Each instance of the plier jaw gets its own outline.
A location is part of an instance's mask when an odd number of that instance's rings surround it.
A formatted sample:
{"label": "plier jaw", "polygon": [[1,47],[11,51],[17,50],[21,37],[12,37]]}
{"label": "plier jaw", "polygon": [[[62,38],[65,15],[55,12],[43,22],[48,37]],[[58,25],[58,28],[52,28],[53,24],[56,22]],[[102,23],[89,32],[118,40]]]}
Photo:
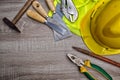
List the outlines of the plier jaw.
{"label": "plier jaw", "polygon": [[80,67],[84,65],[84,64],[83,60],[79,58],[74,55],[71,54],[67,54],[67,55],[71,61],[77,65],[77,66],[81,66]]}
{"label": "plier jaw", "polygon": [[75,22],[77,20],[78,16],[78,14],[71,14],[69,15],[69,19],[71,22]]}
{"label": "plier jaw", "polygon": [[66,18],[72,22],[75,22],[76,21],[78,17],[78,13],[77,10],[74,5],[72,1],[70,0],[62,0],[62,10],[63,14],[67,17]]}

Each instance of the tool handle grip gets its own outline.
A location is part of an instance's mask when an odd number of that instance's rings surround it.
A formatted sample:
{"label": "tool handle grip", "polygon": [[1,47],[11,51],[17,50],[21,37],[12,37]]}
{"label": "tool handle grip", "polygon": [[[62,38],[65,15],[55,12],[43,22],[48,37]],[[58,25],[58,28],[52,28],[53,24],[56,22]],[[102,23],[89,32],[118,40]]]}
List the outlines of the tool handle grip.
{"label": "tool handle grip", "polygon": [[90,60],[85,60],[84,63],[84,65],[95,70],[101,74],[108,80],[112,80],[112,78],[104,69],[97,65],[90,62]]}
{"label": "tool handle grip", "polygon": [[89,80],[96,80],[88,71],[84,66],[81,66],[80,68],[80,72],[84,74]]}
{"label": "tool handle grip", "polygon": [[18,13],[14,18],[12,21],[14,25],[15,24],[16,24],[23,15],[31,5],[34,0],[27,0],[27,2],[25,4]]}
{"label": "tool handle grip", "polygon": [[86,72],[83,72],[84,75],[90,80],[96,80],[96,79],[92,77],[90,73]]}
{"label": "tool handle grip", "polygon": [[101,67],[91,63],[91,67],[97,71],[101,74],[106,78],[108,79],[106,80],[113,80],[111,76],[102,68]]}
{"label": "tool handle grip", "polygon": [[27,12],[27,16],[28,16],[33,19],[39,22],[44,23],[46,22],[46,19],[44,18],[40,15],[38,15],[40,14],[36,12],[31,10],[28,10]]}
{"label": "tool handle grip", "polygon": [[43,8],[41,4],[37,1],[34,1],[32,5],[35,10],[45,18],[49,17],[48,16],[47,13]]}
{"label": "tool handle grip", "polygon": [[50,8],[51,11],[55,13],[56,10],[54,4],[53,5],[53,0],[46,0],[47,3],[49,8]]}

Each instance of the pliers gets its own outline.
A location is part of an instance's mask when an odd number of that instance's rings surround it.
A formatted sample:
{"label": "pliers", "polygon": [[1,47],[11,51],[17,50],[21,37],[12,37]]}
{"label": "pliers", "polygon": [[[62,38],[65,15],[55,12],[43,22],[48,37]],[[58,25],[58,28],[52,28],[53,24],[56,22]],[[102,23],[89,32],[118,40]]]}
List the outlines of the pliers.
{"label": "pliers", "polygon": [[78,17],[78,13],[76,8],[72,1],[73,0],[62,0],[62,11],[66,18],[72,22],[75,22],[76,21]]}
{"label": "pliers", "polygon": [[112,78],[105,70],[98,66],[92,63],[88,60],[83,61],[82,59],[75,56],[71,54],[67,54],[68,58],[74,63],[78,66],[80,67],[80,72],[84,74],[89,80],[97,80],[97,79],[93,77],[85,67],[85,66],[93,69],[97,71],[101,74],[108,80],[114,80]]}

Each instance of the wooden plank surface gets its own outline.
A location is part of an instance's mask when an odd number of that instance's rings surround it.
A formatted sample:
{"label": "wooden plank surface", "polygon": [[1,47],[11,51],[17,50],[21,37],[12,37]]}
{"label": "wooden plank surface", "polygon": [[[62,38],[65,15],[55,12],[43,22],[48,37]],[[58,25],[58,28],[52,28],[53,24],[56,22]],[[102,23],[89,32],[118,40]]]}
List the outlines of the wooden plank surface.
{"label": "wooden plank surface", "polygon": [[[67,53],[71,53],[80,57],[84,60],[86,59],[90,59],[91,61],[92,62],[104,68],[113,78],[113,80],[120,80],[120,68],[113,66],[109,64],[83,54],[79,53],[71,48],[72,46],[76,46],[81,47],[85,49],[87,49],[82,40],[81,37],[74,35],[72,37],[56,42],[54,41],[53,32],[45,25],[32,20],[27,17],[26,14],[23,16],[17,24],[17,26],[22,27],[24,27],[23,32],[20,34],[9,28],[3,23],[2,18],[5,17],[9,18],[11,21],[13,18],[24,4],[26,0],[0,0],[0,80],[88,80],[84,75],[79,72],[79,70],[76,65],[75,65],[68,59],[66,55]],[[120,55],[115,55],[111,56],[105,56],[113,60],[120,62]],[[107,80],[93,70],[89,69],[99,80]],[[48,12],[48,8],[45,3],[44,0],[39,0],[45,8]]]}

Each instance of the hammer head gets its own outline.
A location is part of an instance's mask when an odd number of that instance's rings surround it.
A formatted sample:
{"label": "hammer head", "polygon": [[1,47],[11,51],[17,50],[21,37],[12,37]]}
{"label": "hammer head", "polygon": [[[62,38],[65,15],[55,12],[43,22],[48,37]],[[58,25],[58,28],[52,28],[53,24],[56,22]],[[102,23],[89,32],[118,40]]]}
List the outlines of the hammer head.
{"label": "hammer head", "polygon": [[4,23],[6,24],[11,28],[20,33],[21,31],[16,27],[14,23],[13,23],[8,19],[6,17],[4,18],[3,19]]}

